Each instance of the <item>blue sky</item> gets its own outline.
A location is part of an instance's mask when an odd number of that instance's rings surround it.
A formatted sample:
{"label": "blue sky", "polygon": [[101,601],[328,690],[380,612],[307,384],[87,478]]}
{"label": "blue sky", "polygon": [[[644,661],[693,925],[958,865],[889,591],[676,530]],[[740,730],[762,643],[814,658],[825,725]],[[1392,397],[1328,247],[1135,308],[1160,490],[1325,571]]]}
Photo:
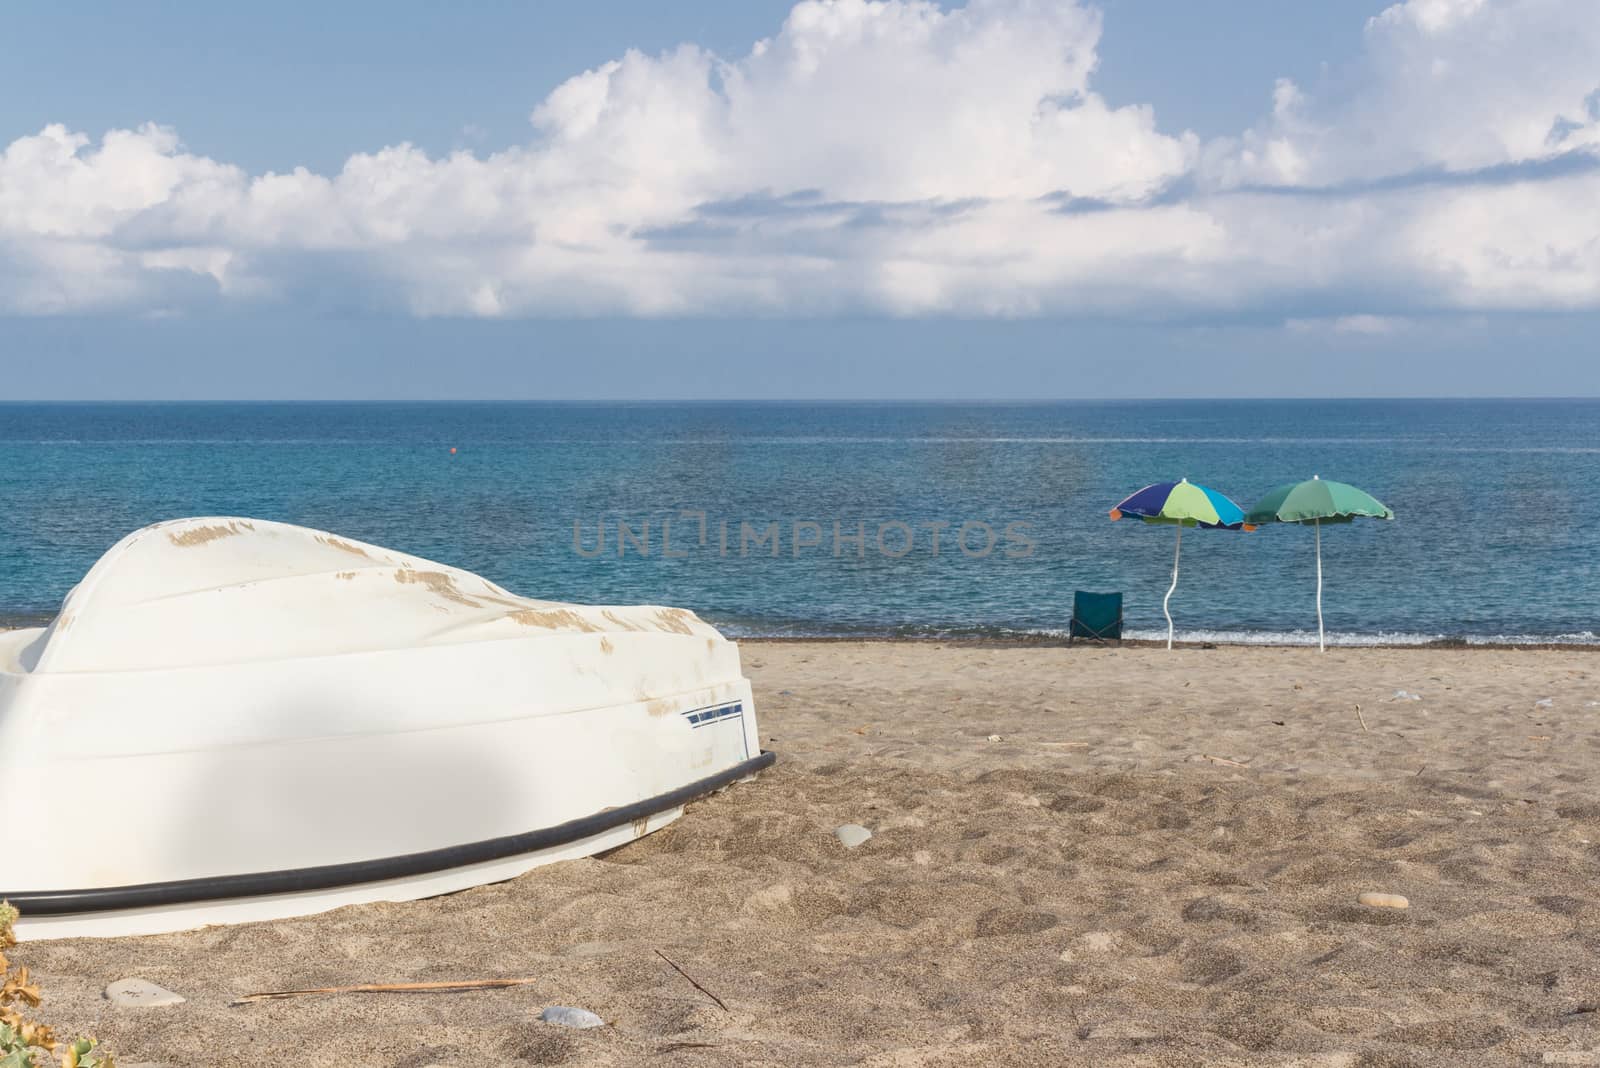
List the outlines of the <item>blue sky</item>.
{"label": "blue sky", "polygon": [[972,0],[968,5],[853,0],[617,3],[370,4],[13,6],[0,58],[0,368],[2,397],[921,397],[1600,394],[1600,294],[1600,7],[1589,0],[1407,0],[1403,3]]}
{"label": "blue sky", "polygon": [[[55,122],[92,133],[154,121],[177,128],[194,151],[260,172],[303,165],[325,172],[336,170],[351,153],[411,140],[437,155],[457,148],[488,149],[527,140],[531,106],[566,79],[634,48],[651,54],[694,41],[724,56],[737,56],[780,27],[793,0],[608,0],[604,3],[481,2],[467,9],[422,2],[316,4],[299,1],[262,8],[221,4],[65,5],[40,2],[16,4],[8,12],[10,52],[0,70],[0,141],[7,142]],[[1325,65],[1342,65],[1359,51],[1363,22],[1386,6],[1381,0],[1328,0],[1300,6],[1273,0],[1231,0],[1225,19],[1207,5],[1174,0],[1107,0],[1097,85],[1114,104],[1150,102],[1167,125],[1218,137],[1245,128],[1266,109],[1274,79],[1287,75],[1315,82]]]}

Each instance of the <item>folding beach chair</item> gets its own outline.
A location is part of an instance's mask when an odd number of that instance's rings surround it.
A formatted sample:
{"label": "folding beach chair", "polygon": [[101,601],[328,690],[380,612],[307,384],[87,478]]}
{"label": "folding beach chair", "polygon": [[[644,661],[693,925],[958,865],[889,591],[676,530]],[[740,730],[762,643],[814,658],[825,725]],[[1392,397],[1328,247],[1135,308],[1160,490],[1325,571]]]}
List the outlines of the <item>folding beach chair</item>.
{"label": "folding beach chair", "polygon": [[1106,644],[1110,641],[1121,642],[1123,621],[1122,593],[1097,593],[1075,590],[1072,615],[1069,627],[1069,642],[1082,638]]}

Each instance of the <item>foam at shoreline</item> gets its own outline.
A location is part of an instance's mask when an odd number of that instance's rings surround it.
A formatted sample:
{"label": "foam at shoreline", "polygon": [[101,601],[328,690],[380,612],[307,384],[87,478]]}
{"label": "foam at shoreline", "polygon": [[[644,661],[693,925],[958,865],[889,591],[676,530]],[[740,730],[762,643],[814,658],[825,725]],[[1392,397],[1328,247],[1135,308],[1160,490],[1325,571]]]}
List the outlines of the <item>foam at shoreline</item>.
{"label": "foam at shoreline", "polygon": [[[882,628],[796,624],[766,624],[718,621],[713,614],[705,618],[734,638],[777,640],[901,640],[1042,641],[1065,640],[1066,628],[946,627],[916,625]],[[1363,632],[1329,632],[1325,640],[1328,646],[1360,648],[1455,646],[1600,646],[1600,634],[1590,631],[1543,634],[1527,632],[1471,634],[1467,633],[1387,631]],[[1174,636],[1178,643],[1250,646],[1317,646],[1318,636],[1315,630],[1275,631],[1243,629],[1178,629]],[[1123,636],[1133,642],[1165,642],[1168,633],[1163,629],[1130,628]]]}
{"label": "foam at shoreline", "polygon": [[[928,641],[951,640],[1016,642],[1065,640],[1067,629],[983,626],[971,627],[912,624],[876,627],[822,623],[730,621],[708,612],[700,615],[732,638],[759,640],[863,640]],[[1544,634],[1530,632],[1482,633],[1395,631],[1354,632],[1331,631],[1326,634],[1326,644],[1333,647],[1364,648],[1452,646],[1476,647],[1543,646],[1600,647],[1600,633],[1587,631]],[[1240,628],[1191,629],[1179,628],[1174,635],[1178,643],[1276,647],[1316,646],[1319,638],[1314,630],[1272,631]],[[34,613],[0,614],[0,630],[47,626],[54,615]],[[1165,643],[1165,629],[1130,628],[1123,633],[1127,641]]]}

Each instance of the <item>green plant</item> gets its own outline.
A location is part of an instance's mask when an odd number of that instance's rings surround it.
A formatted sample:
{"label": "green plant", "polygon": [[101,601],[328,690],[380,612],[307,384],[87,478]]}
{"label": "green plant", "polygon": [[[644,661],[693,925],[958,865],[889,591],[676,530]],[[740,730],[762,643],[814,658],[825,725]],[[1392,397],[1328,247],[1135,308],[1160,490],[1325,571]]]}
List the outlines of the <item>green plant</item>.
{"label": "green plant", "polygon": [[52,1064],[52,1057],[59,1056],[60,1068],[114,1068],[112,1056],[102,1051],[94,1039],[78,1039],[66,1042],[58,1041],[46,1025],[28,1021],[22,1010],[37,1008],[41,1000],[39,989],[32,981],[25,965],[14,969],[4,953],[17,944],[12,927],[18,917],[17,911],[6,902],[0,902],[0,1068],[46,1068]]}

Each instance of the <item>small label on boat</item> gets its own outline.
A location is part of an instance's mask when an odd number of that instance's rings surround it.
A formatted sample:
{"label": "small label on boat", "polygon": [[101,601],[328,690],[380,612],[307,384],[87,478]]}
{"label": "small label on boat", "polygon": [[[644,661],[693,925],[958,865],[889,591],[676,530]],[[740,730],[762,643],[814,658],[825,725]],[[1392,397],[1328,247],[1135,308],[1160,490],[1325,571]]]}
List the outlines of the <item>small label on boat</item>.
{"label": "small label on boat", "polygon": [[686,711],[683,715],[695,729],[730,719],[742,720],[743,710],[742,702],[734,702]]}

